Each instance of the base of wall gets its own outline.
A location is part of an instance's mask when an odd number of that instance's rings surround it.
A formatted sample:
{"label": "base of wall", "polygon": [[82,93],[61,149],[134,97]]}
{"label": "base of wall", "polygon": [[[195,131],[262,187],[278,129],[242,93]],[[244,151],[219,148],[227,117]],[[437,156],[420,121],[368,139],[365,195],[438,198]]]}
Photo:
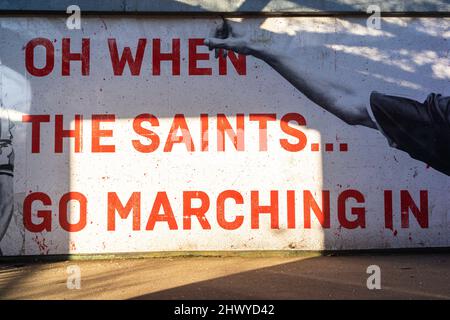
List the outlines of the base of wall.
{"label": "base of wall", "polygon": [[370,255],[383,255],[420,253],[421,254],[450,253],[450,247],[433,247],[429,248],[406,248],[384,249],[345,250],[327,250],[317,251],[295,250],[286,251],[282,250],[262,250],[242,251],[238,250],[234,251],[176,251],[154,252],[128,253],[96,254],[72,254],[50,255],[7,256],[0,256],[0,263],[23,262],[52,262],[65,261],[98,260],[129,259],[162,258],[185,257],[185,258],[200,257],[252,257],[256,258],[261,257],[296,257],[335,256]]}

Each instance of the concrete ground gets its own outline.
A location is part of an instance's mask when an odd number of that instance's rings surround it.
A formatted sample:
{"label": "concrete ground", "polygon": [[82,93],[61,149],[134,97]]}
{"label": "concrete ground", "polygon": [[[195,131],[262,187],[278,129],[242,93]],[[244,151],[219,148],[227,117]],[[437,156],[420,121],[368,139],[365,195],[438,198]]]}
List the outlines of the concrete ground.
{"label": "concrete ground", "polygon": [[[383,299],[450,299],[450,253],[435,254],[406,254],[339,256],[321,256],[307,255],[294,257],[280,256],[254,257],[243,256],[225,257],[187,257],[99,260],[40,263],[16,263],[6,262],[0,263],[0,299]],[[369,265],[378,265],[381,269],[381,290],[368,290],[366,283],[369,276],[366,272]],[[77,266],[81,272],[81,289],[67,289],[68,270],[74,270],[72,266]]]}

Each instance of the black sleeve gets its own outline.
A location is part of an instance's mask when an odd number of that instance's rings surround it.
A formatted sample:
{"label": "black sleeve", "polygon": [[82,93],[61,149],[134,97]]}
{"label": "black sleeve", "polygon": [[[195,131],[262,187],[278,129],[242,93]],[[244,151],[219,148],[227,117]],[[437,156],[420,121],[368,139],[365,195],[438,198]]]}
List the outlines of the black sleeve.
{"label": "black sleeve", "polygon": [[419,160],[444,173],[450,176],[450,97],[445,97],[439,94],[431,93],[423,103],[408,98],[385,95],[377,92],[372,92],[370,99],[370,106],[376,121],[381,131],[388,139],[392,146],[406,152],[415,159]]}

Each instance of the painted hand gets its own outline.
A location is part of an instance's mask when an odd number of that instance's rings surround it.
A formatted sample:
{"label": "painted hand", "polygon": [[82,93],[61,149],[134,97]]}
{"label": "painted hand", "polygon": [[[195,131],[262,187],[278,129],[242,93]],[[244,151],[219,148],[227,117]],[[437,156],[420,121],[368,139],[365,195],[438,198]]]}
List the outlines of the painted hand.
{"label": "painted hand", "polygon": [[243,30],[237,30],[238,23],[235,23],[224,19],[223,21],[215,30],[212,37],[205,39],[204,44],[211,50],[215,49],[215,57],[217,58],[220,52],[226,56],[227,50],[231,50],[237,53],[248,55],[255,55],[255,49],[249,36],[244,33]]}

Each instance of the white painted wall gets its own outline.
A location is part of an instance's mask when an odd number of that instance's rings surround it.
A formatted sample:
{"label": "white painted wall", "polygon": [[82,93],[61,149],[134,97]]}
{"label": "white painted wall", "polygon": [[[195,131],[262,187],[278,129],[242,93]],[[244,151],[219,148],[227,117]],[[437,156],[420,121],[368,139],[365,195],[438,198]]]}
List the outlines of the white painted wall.
{"label": "white painted wall", "polygon": [[[4,17],[0,21],[3,108],[17,116],[14,138],[16,159],[14,185],[16,204],[12,221],[0,245],[5,255],[135,252],[181,250],[357,249],[449,246],[450,178],[401,152],[390,147],[381,133],[366,128],[349,126],[311,102],[262,61],[247,56],[247,75],[238,75],[229,63],[227,76],[218,75],[217,62],[211,53],[209,61],[200,62],[199,66],[212,68],[213,76],[188,76],[188,38],[207,38],[218,21],[205,18],[83,17],[81,30],[67,30],[63,17]],[[317,51],[317,67],[328,73],[338,73],[344,82],[357,81],[370,91],[375,90],[422,100],[432,91],[449,95],[449,34],[450,20],[446,18],[384,18],[381,30],[368,30],[364,19],[306,18],[270,18],[242,21],[258,40],[286,51],[309,45],[327,49]],[[44,192],[52,198],[52,231],[35,233],[24,229],[22,205],[25,197],[32,192]],[[120,48],[130,46],[134,53],[139,37],[148,39],[141,75],[131,76],[127,67],[123,76],[113,76],[107,38],[115,38]],[[62,229],[58,222],[58,201],[63,194],[70,191],[82,192],[88,200],[87,223],[82,231],[70,233]],[[55,69],[47,77],[34,77],[25,70],[25,45],[36,37],[52,39],[55,47]],[[116,219],[116,231],[107,231],[107,192],[116,192],[124,204],[132,192],[141,192],[141,231],[132,231],[131,214],[128,220]],[[350,230],[341,227],[337,218],[337,196],[346,189],[356,189],[364,195],[366,227]],[[245,113],[245,151],[237,152],[227,140],[227,152],[217,152],[215,126],[218,113],[225,113],[233,125],[237,113]],[[83,114],[83,153],[74,153],[66,138],[63,154],[54,154],[54,114],[63,114],[68,127],[75,114]],[[157,116],[161,125],[153,129],[161,138],[161,146],[154,153],[144,154],[134,150],[131,141],[140,137],[133,132],[132,119],[143,112]],[[203,191],[208,194],[211,204],[206,216],[212,227],[204,231],[196,219],[192,219],[192,230],[182,230],[183,191]],[[312,190],[319,201],[320,190],[330,190],[331,228],[323,229],[313,214],[311,229],[304,229],[302,190]],[[308,126],[301,129],[309,140],[304,151],[287,153],[277,141],[288,136],[280,130],[279,120],[284,115],[292,112],[304,115]],[[429,228],[421,228],[411,214],[409,228],[400,228],[399,190],[407,190],[418,204],[420,189],[428,192]],[[171,76],[170,63],[163,63],[160,77],[151,74],[151,42],[152,38],[161,38],[163,51],[169,51],[172,38],[181,40],[181,76]],[[70,38],[74,53],[81,49],[81,38],[90,38],[90,76],[80,76],[80,63],[72,62],[70,77],[61,76],[61,38]],[[279,229],[271,229],[269,215],[262,215],[258,229],[250,229],[250,190],[260,191],[261,205],[268,205],[270,190],[279,192]],[[116,145],[116,153],[91,153],[90,115],[116,114],[116,121],[103,126],[114,130],[114,138],[106,138],[101,142]],[[216,199],[219,193],[230,189],[239,191],[245,200],[243,205],[226,204],[228,220],[235,214],[244,215],[244,223],[237,230],[223,230],[216,222]],[[194,141],[196,152],[187,152],[183,145],[175,146],[172,152],[164,153],[162,148],[175,114],[184,114]],[[166,223],[160,221],[152,231],[144,230],[157,191],[166,191],[179,228],[170,231]],[[41,126],[41,153],[31,154],[31,125],[20,121],[22,114],[49,114],[52,121]],[[268,152],[258,151],[258,126],[247,119],[250,113],[277,113],[277,120],[268,124]],[[199,152],[200,116],[203,112],[210,115],[210,151]],[[385,228],[383,190],[394,190],[394,230]],[[296,190],[296,229],[287,229],[286,190]],[[8,106],[8,96],[24,97],[20,103]],[[38,204],[33,209],[33,222],[40,223],[35,211],[46,207]],[[321,143],[321,152],[311,152],[310,143]],[[324,143],[333,143],[335,152],[324,152]],[[43,53],[36,50],[36,66],[43,62]],[[336,151],[340,143],[348,143],[348,152]],[[73,222],[78,221],[77,205],[71,211]],[[199,51],[208,52],[204,46]]]}

